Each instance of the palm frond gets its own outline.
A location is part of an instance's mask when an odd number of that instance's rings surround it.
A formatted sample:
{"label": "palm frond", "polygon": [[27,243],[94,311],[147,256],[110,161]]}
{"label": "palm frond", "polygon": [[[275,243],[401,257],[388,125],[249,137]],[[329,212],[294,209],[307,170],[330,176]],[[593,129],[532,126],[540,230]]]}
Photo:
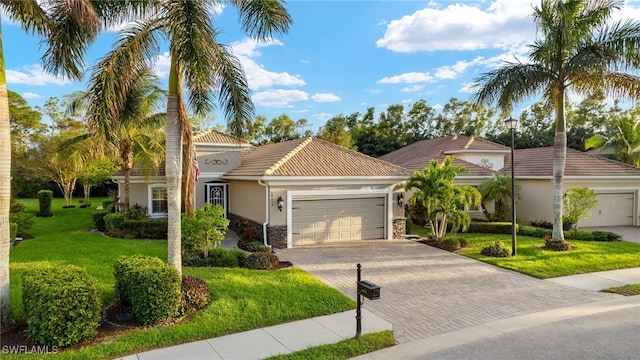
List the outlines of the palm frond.
{"label": "palm frond", "polygon": [[47,34],[50,24],[50,20],[46,13],[37,0],[0,0],[0,7],[5,14],[6,14],[12,19],[18,22],[23,29],[23,30],[43,36]]}
{"label": "palm frond", "polygon": [[289,26],[292,22],[292,19],[285,7],[283,1],[275,0],[234,0],[230,2],[235,5],[238,9],[242,27],[249,35],[258,39],[266,39],[278,35],[288,33]]}

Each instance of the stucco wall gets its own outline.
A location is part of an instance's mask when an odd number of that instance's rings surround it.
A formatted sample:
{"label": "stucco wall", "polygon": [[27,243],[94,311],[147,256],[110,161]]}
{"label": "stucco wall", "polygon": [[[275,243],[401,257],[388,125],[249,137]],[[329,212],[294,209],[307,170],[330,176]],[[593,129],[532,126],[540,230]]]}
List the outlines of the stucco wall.
{"label": "stucco wall", "polygon": [[[151,184],[143,183],[130,183],[130,198],[129,202],[131,206],[137,204],[143,207],[149,207],[149,202],[148,198],[149,186]],[[120,184],[120,201],[123,201],[124,197],[124,184]]]}
{"label": "stucco wall", "polygon": [[266,188],[258,184],[258,181],[248,181],[234,180],[229,182],[229,212],[256,222],[263,223],[266,221],[265,199]]}

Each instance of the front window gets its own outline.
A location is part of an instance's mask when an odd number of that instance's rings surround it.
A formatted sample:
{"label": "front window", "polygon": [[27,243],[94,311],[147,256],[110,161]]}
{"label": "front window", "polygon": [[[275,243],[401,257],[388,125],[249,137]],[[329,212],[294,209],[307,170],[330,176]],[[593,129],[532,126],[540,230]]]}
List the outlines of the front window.
{"label": "front window", "polygon": [[166,187],[153,187],[151,190],[151,215],[158,214],[167,214],[167,191]]}

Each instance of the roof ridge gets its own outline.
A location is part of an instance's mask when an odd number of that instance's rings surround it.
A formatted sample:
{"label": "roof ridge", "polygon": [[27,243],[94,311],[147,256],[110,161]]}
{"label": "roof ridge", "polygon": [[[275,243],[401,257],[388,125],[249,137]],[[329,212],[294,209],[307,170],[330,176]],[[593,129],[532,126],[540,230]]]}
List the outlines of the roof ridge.
{"label": "roof ridge", "polygon": [[385,160],[380,159],[380,157],[377,158],[345,147],[339,145],[319,138],[313,138],[316,140],[327,145],[347,152],[357,157],[371,159],[382,162],[402,170],[409,170],[401,166],[391,163]]}
{"label": "roof ridge", "polygon": [[309,137],[305,139],[293,149],[281,158],[265,171],[263,175],[271,175],[281,167],[285,163],[292,157],[296,154],[303,148],[312,141],[313,137]]}
{"label": "roof ridge", "polygon": [[467,142],[463,147],[463,149],[469,149],[472,144],[475,140],[475,138],[474,136],[470,136],[468,141]]}

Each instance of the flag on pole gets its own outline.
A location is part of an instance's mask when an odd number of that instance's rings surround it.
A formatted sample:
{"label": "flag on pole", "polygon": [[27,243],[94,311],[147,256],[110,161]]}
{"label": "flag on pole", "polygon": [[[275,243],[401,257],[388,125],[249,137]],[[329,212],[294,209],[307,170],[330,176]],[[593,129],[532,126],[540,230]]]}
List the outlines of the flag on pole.
{"label": "flag on pole", "polygon": [[197,154],[194,154],[194,181],[196,181],[199,179],[200,173],[199,166],[197,158]]}

